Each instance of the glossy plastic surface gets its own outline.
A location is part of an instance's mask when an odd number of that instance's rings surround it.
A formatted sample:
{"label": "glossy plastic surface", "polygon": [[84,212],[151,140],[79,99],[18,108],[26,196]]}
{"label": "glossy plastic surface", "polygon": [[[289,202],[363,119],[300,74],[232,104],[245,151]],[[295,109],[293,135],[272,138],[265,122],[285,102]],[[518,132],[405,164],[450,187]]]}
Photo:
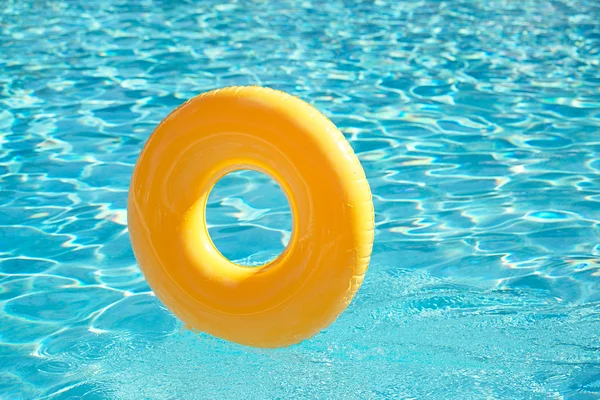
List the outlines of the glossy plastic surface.
{"label": "glossy plastic surface", "polygon": [[[158,298],[189,327],[238,343],[258,347],[282,347],[297,343],[312,336],[333,322],[348,305],[361,284],[368,265],[372,248],[374,221],[371,192],[363,170],[349,143],[328,119],[304,101],[281,92],[259,87],[232,87],[206,93],[192,99],[171,113],[157,128],[147,142],[137,162],[130,186],[128,210],[128,222],[133,249],[141,269]],[[213,244],[207,231],[205,213],[207,199],[213,185],[226,174],[238,169],[253,169],[269,175],[279,183],[288,198],[293,218],[292,236],[287,247],[279,257],[264,266],[251,268],[234,264],[221,255]]]}

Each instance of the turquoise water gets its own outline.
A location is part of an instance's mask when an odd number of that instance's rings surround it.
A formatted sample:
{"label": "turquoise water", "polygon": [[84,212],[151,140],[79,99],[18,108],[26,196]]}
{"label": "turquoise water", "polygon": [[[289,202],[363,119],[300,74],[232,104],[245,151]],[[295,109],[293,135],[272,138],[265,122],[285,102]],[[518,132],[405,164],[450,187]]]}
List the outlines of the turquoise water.
{"label": "turquoise water", "polygon": [[[3,1],[0,10],[0,399],[384,399],[403,398],[460,399],[594,399],[600,397],[600,7],[596,0],[482,1],[334,1],[222,2],[105,0]],[[372,260],[365,282],[351,306],[334,324],[313,339],[291,348],[269,351],[250,349],[186,331],[152,294],[133,257],[126,227],[127,188],[136,158],[154,127],[174,108],[196,94],[222,86],[258,84],[284,90],[314,104],[342,130],[361,159],[374,195],[376,234]],[[229,257],[255,264],[281,251],[290,233],[289,214],[274,185],[255,175],[237,174],[216,188],[209,204],[212,237]]]}

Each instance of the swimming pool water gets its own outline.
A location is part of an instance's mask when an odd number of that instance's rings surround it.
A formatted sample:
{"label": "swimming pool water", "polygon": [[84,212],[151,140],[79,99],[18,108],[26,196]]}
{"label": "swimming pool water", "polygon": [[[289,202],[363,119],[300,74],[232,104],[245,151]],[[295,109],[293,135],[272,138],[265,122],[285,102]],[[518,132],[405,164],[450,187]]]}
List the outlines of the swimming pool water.
{"label": "swimming pool water", "polygon": [[[0,399],[264,399],[521,398],[591,399],[600,397],[600,7],[594,0],[492,1],[475,0],[369,1],[169,1],[165,0],[31,1],[4,0],[0,9]],[[376,234],[371,267],[353,304],[333,325],[311,340],[290,348],[267,351],[245,348],[186,330],[153,296],[133,257],[126,227],[127,188],[134,163],[148,135],[170,111],[194,95],[220,86],[257,84],[287,91],[315,105],[342,130],[361,159],[372,189],[376,214]],[[286,212],[272,213],[274,189],[251,177],[234,177],[216,190],[211,206],[217,214],[210,233],[234,255],[253,249],[255,262],[277,249],[261,247],[257,239],[286,241]]]}

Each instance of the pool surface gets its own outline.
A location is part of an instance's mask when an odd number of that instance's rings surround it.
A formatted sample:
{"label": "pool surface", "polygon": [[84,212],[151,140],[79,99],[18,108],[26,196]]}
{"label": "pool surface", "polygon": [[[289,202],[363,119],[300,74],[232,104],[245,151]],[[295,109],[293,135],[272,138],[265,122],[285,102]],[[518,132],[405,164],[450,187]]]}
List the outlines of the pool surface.
{"label": "pool surface", "polygon": [[[224,3],[216,1],[118,0],[29,1],[3,0],[0,9],[0,399],[598,399],[600,389],[600,4],[594,0],[486,1],[243,1]],[[341,129],[362,161],[374,195],[376,234],[371,265],[355,301],[337,321],[313,339],[289,348],[269,351],[246,348],[186,330],[153,296],[133,257],[126,226],[127,190],[134,163],[151,131],[173,109],[195,95],[221,86],[258,84],[284,90],[314,104]],[[287,206],[276,186],[260,176],[244,173],[228,176],[210,195],[210,231],[219,248],[230,258],[252,264],[271,258],[285,247],[291,227]]]}

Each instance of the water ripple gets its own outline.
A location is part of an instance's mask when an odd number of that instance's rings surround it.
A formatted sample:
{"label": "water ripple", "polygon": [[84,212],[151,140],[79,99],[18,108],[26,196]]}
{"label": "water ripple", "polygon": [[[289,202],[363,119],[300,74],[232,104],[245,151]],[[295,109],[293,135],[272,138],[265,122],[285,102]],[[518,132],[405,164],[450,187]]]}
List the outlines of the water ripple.
{"label": "water ripple", "polygon": [[[9,398],[213,398],[259,396],[267,398],[596,398],[600,396],[598,348],[600,248],[600,6],[592,0],[494,1],[353,1],[205,2],[153,0],[52,1],[39,8],[14,0],[4,0],[0,15],[0,354],[0,392]],[[200,92],[225,85],[264,85],[290,92],[316,105],[340,128],[363,163],[373,194],[376,224],[372,264],[357,298],[338,321],[311,341],[293,348],[267,352],[244,349],[204,336],[178,332],[179,322],[154,298],[134,259],[126,226],[127,189],[135,161],[153,128],[173,109]],[[209,206],[211,235],[228,257],[250,265],[260,264],[281,252],[291,237],[290,213],[276,186],[259,176],[239,173],[212,191]]]}

